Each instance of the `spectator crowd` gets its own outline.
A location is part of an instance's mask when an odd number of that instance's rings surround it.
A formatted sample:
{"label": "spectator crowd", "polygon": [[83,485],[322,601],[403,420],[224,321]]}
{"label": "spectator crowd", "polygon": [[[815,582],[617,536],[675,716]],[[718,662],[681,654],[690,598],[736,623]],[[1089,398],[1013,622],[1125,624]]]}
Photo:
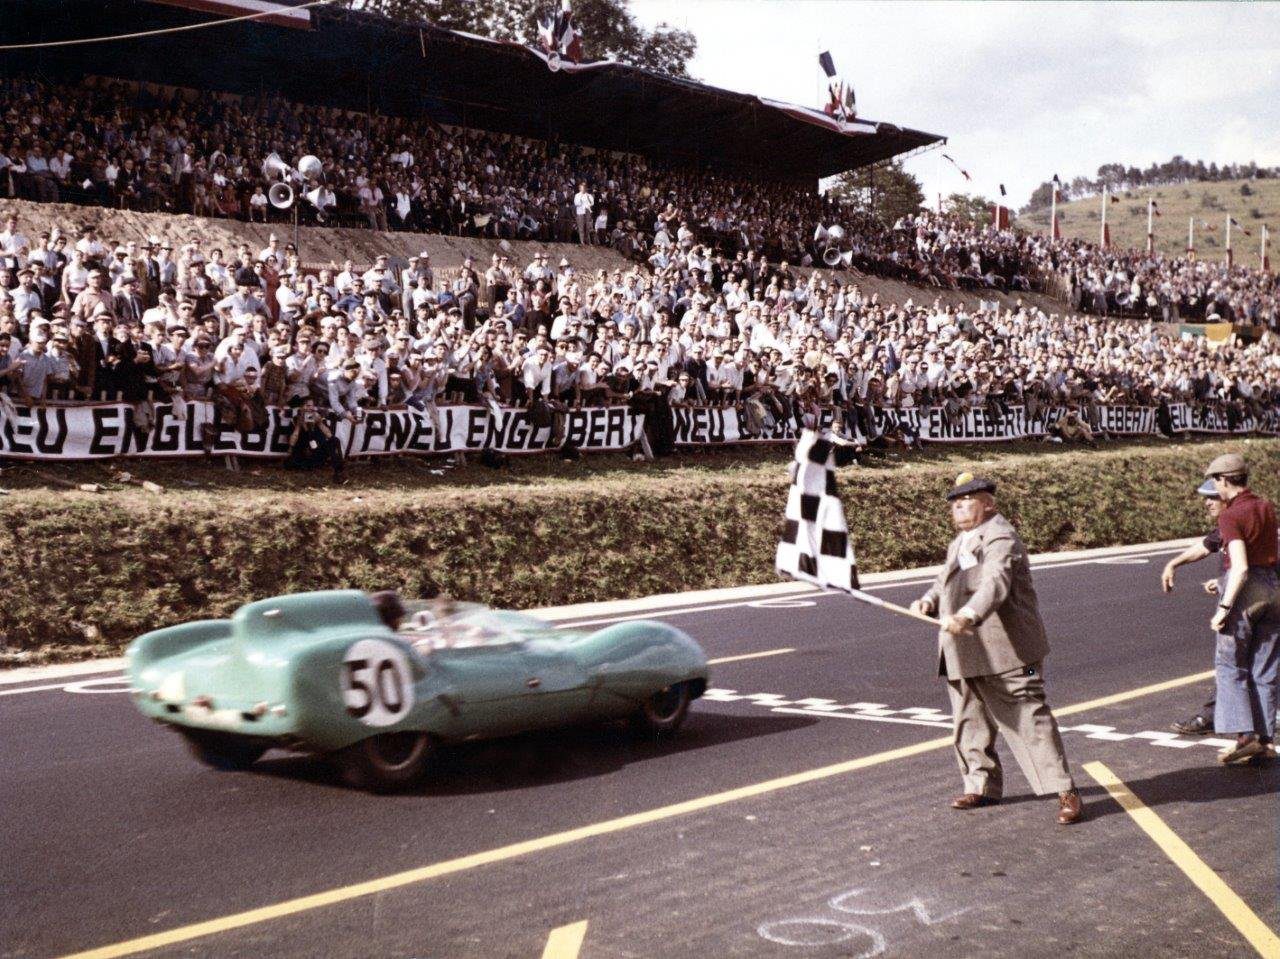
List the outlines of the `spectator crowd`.
{"label": "spectator crowd", "polygon": [[[370,406],[435,408],[446,401],[522,405],[551,420],[567,406],[624,403],[651,414],[688,404],[737,404],[759,429],[830,405],[872,437],[872,408],[942,408],[949,418],[969,409],[1069,405],[1086,424],[1101,404],[1198,403],[1238,420],[1280,401],[1280,352],[1276,351],[1277,289],[1274,275],[1247,268],[1099,249],[1089,244],[973,227],[943,214],[920,212],[883,226],[804,189],[505,136],[448,132],[426,123],[262,100],[149,94],[117,81],[68,86],[4,80],[0,193],[18,197],[257,218],[264,208],[263,158],[309,152],[321,158],[337,210],[376,227],[612,245],[630,261],[625,268],[584,274],[541,253],[522,263],[498,252],[490,262],[439,273],[427,255],[305,270],[295,248],[274,238],[262,249],[169,244],[154,237],[101,237],[91,228],[28,232],[12,212],[0,227],[0,382],[11,399],[67,401],[116,398],[145,407],[151,400],[213,399],[225,420],[251,429],[275,403],[355,419]],[[839,222],[846,236],[838,242],[855,269],[944,289],[1020,291],[1049,287],[1066,297],[1063,311],[947,307],[927,293],[904,303],[884,303],[842,274],[807,269],[822,253],[813,229]],[[1192,318],[1260,325],[1261,338],[1224,344],[1172,336],[1162,324]],[[671,447],[669,415],[648,417],[658,451]]]}
{"label": "spectator crowd", "polygon": [[931,213],[902,218],[889,230],[866,216],[799,185],[511,136],[443,129],[427,120],[371,115],[293,103],[270,95],[255,99],[95,79],[72,85],[9,77],[0,82],[0,194],[36,200],[56,200],[257,220],[284,216],[270,205],[263,163],[272,153],[293,164],[304,153],[321,159],[322,177],[294,177],[299,197],[319,191],[324,213],[308,200],[297,203],[302,218],[382,229],[610,245],[629,258],[660,269],[695,240],[729,257],[750,249],[778,263],[820,264],[829,244],[814,239],[817,227],[840,225],[846,237],[835,245],[860,271],[954,289],[1054,289],[1070,299],[1071,308],[1102,315],[1146,315],[1168,322],[1218,320],[1272,326],[1280,321],[1274,278],[1246,267],[1101,249],[1091,244],[975,228]]}

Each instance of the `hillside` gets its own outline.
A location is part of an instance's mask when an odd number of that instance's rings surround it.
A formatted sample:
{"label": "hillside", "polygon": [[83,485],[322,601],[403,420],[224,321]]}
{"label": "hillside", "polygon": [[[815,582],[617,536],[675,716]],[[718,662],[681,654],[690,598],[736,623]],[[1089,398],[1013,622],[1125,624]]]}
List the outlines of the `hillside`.
{"label": "hillside", "polygon": [[[1146,248],[1147,197],[1154,195],[1161,215],[1154,220],[1156,250],[1167,255],[1186,252],[1189,216],[1195,218],[1195,246],[1198,257],[1216,260],[1225,259],[1225,225],[1228,214],[1253,234],[1251,238],[1233,227],[1232,244],[1236,264],[1258,265],[1261,226],[1265,221],[1272,235],[1270,246],[1274,262],[1276,234],[1280,227],[1280,179],[1201,182],[1144,188],[1118,193],[1119,202],[1111,204],[1107,216],[1113,244],[1122,248]],[[1058,205],[1060,229],[1064,237],[1099,241],[1101,200],[1097,196]],[[1046,208],[1018,215],[1015,225],[1033,232],[1048,233],[1050,212]]]}

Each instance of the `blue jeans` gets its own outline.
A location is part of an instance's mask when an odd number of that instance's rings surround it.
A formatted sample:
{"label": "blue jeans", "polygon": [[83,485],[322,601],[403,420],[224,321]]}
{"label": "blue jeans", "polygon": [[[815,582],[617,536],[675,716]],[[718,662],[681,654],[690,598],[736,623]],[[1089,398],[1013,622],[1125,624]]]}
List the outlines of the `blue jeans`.
{"label": "blue jeans", "polygon": [[[1218,634],[1215,655],[1215,666],[1217,695],[1214,716],[1215,731],[1222,733],[1252,733],[1266,739],[1274,738],[1277,703],[1280,698],[1280,621],[1265,615],[1253,623],[1237,610],[1229,616],[1223,633]],[[1277,581],[1275,571],[1250,568],[1247,585],[1275,589]]]}

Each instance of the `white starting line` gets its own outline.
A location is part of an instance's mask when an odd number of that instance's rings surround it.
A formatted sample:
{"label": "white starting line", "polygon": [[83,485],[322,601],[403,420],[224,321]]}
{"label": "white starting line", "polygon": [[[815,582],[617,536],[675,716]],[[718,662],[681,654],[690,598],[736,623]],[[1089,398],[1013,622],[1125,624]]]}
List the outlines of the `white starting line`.
{"label": "white starting line", "polygon": [[[740,702],[783,714],[895,724],[917,725],[950,730],[952,726],[951,715],[935,707],[891,707],[885,704],[862,702],[839,704],[836,700],[812,697],[791,700],[775,693],[740,693],[732,689],[710,688],[703,695],[703,701],[725,703]],[[1199,746],[1210,746],[1219,749],[1235,745],[1235,740],[1211,737],[1186,738],[1172,732],[1146,730],[1132,733],[1118,732],[1114,726],[1091,724],[1059,725],[1061,733],[1080,733],[1089,739],[1118,742],[1136,741],[1155,746],[1183,749]]]}

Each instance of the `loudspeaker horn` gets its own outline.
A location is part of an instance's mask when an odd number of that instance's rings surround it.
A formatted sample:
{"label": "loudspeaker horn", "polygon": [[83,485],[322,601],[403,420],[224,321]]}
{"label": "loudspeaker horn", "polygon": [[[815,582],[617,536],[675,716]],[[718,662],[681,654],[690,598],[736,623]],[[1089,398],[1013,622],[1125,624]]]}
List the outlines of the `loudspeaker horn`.
{"label": "loudspeaker horn", "polygon": [[279,209],[286,209],[292,206],[294,201],[294,192],[291,186],[286,183],[281,182],[272,185],[268,192],[268,199],[273,206]]}

